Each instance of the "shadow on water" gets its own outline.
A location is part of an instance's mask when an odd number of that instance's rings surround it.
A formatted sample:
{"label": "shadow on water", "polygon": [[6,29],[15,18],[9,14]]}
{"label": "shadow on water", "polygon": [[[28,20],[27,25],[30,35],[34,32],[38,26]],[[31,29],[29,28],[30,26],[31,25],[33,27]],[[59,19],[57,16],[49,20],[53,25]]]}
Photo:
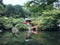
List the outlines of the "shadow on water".
{"label": "shadow on water", "polygon": [[[18,34],[16,34],[17,35],[17,37],[15,37],[12,35],[12,33],[8,33],[7,31],[6,34],[4,33],[4,35],[2,37],[3,39],[1,39],[0,45],[60,45],[60,32],[41,32],[38,34],[37,35],[32,35],[32,39],[29,41],[28,42],[23,41],[26,39],[24,39],[25,32],[21,33],[18,35]],[[6,40],[6,38],[10,40]],[[7,41],[7,43],[3,43]],[[12,38],[13,40],[11,40]],[[6,36],[4,37],[4,36]],[[15,40],[15,39],[17,39]],[[3,41],[5,41],[3,42]],[[8,35],[7,34],[8,34]],[[10,36],[9,35],[10,35]],[[7,37],[8,37],[8,38]],[[3,39],[4,39],[4,40]],[[2,42],[2,43],[1,43]]]}
{"label": "shadow on water", "polygon": [[6,32],[3,34],[1,34],[0,45],[40,45],[41,44],[42,45],[42,43],[40,43],[40,42],[33,39],[29,40],[31,41],[25,42],[24,39],[25,41],[24,37],[25,33],[23,32],[24,33],[20,33],[18,34],[20,35],[16,34],[17,37],[13,36],[11,32]]}
{"label": "shadow on water", "polygon": [[60,45],[60,32],[56,32],[52,31],[54,32],[44,32],[44,35],[41,37],[46,40],[45,41],[46,45]]}
{"label": "shadow on water", "polygon": [[1,45],[44,45],[42,43],[35,41],[23,42],[16,41],[12,43],[2,44],[0,44]]}
{"label": "shadow on water", "polygon": [[25,45],[43,45],[43,43],[41,43],[35,40],[31,40],[33,41],[25,42]]}

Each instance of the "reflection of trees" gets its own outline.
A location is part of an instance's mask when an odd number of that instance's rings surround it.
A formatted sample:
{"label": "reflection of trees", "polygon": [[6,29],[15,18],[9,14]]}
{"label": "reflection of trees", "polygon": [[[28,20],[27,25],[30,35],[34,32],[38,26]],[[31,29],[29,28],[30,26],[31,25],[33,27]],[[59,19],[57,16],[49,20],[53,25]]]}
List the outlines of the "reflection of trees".
{"label": "reflection of trees", "polygon": [[0,0],[0,4],[3,4],[3,0]]}

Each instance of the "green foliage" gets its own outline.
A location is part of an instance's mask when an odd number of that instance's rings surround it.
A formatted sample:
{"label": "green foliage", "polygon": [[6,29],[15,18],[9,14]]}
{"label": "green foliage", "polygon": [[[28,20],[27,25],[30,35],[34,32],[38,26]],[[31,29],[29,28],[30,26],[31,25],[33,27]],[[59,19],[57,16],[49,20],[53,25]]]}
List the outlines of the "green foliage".
{"label": "green foliage", "polygon": [[4,6],[0,4],[0,13],[3,13],[5,8],[4,7]]}
{"label": "green foliage", "polygon": [[31,22],[37,26],[37,30],[53,30],[51,31],[56,30],[57,30],[57,23],[59,22],[60,18],[59,19],[60,15],[60,11],[58,10],[53,10],[49,11],[44,11],[42,15],[39,17],[38,17],[34,20]]}
{"label": "green foliage", "polygon": [[12,6],[14,5],[8,4],[10,5],[6,5],[5,11],[5,15],[4,16],[10,17],[11,16],[15,18],[24,17],[25,17],[24,12],[22,6],[18,5]]}
{"label": "green foliage", "polygon": [[11,19],[10,19],[6,17],[2,17],[1,16],[0,21],[3,21],[1,23],[3,24],[3,28],[7,28],[6,29],[12,28]]}
{"label": "green foliage", "polygon": [[46,8],[45,6],[46,10],[53,10],[54,8],[53,9],[53,4],[49,4],[51,5],[47,5]]}
{"label": "green foliage", "polygon": [[[14,9],[14,15],[19,15],[18,16],[19,17],[23,17],[24,16],[24,12],[23,11],[22,6],[18,5],[15,5],[14,7],[15,11]],[[16,17],[17,17],[17,16],[16,16]]]}
{"label": "green foliage", "polygon": [[6,17],[1,17],[0,20],[2,24],[3,25],[0,24],[2,27],[8,30],[8,29],[12,30],[11,29],[13,26],[14,23],[15,25],[19,30],[24,29],[26,30],[27,28],[25,24],[23,24],[24,20],[23,18],[17,19],[18,18],[14,18],[8,17],[10,18]]}
{"label": "green foliage", "polygon": [[5,15],[10,16],[12,16],[14,13],[14,7],[11,5],[7,5],[5,11]]}
{"label": "green foliage", "polygon": [[[33,18],[36,14],[36,16],[39,16],[38,13],[42,14],[43,12],[49,10],[53,10],[53,2],[57,0],[52,0],[51,3],[48,3],[50,0],[33,0],[29,2],[28,1],[25,5],[25,9],[26,8],[30,11],[32,15],[30,16],[34,15]],[[48,4],[45,3],[47,2]]]}
{"label": "green foliage", "polygon": [[[37,17],[37,16],[34,18],[36,19],[32,19],[31,17],[32,23],[33,24],[37,26],[37,30],[41,30],[54,29],[56,28],[57,30],[57,23],[59,23],[60,17],[60,11],[58,10],[51,10],[49,11],[44,11],[42,15]],[[1,16],[0,21],[2,20],[4,28],[7,29],[14,27],[13,26],[14,23],[20,31],[22,29],[27,29],[27,27],[24,23],[23,25],[24,19],[20,18],[16,18],[6,17],[2,17]],[[34,15],[35,17],[35,14],[33,14]]]}
{"label": "green foliage", "polygon": [[47,0],[47,3],[48,5],[53,3],[54,2],[59,1],[57,0]]}

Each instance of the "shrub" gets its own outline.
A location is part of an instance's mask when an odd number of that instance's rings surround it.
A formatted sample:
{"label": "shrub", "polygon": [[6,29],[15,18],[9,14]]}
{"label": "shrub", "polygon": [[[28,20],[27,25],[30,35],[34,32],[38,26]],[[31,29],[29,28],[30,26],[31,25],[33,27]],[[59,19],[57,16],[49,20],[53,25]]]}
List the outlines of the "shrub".
{"label": "shrub", "polygon": [[47,11],[43,12],[42,16],[36,18],[32,23],[36,25],[37,26],[37,30],[53,30],[51,31],[57,30],[57,22],[60,18],[59,19],[60,15],[60,11],[58,10],[50,10],[52,11]]}
{"label": "shrub", "polygon": [[24,23],[23,25],[24,19],[22,18],[19,19],[7,17],[1,17],[0,20],[2,24],[3,25],[0,24],[2,28],[5,28],[2,30],[9,30],[10,28],[10,31],[13,26],[14,23],[16,27],[21,30],[22,29],[26,29],[26,25]]}

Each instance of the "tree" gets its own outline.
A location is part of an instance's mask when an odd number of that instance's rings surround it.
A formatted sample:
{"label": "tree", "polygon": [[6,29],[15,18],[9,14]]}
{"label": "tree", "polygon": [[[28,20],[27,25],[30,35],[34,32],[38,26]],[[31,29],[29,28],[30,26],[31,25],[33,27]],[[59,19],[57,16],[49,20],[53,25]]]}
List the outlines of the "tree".
{"label": "tree", "polygon": [[56,1],[59,1],[57,0],[47,0],[47,3],[48,5]]}
{"label": "tree", "polygon": [[[45,3],[46,1],[37,0],[33,0],[28,2],[25,4],[25,6],[31,13],[36,13],[37,16],[39,12],[41,15],[43,11],[46,10],[46,6],[45,8],[46,4]],[[34,15],[35,15],[36,14],[34,14]]]}
{"label": "tree", "polygon": [[14,13],[16,16],[21,17],[25,17],[22,6],[18,5],[15,5],[14,8],[15,8]]}
{"label": "tree", "polygon": [[0,5],[0,15],[3,16],[4,14],[5,7],[1,4]]}
{"label": "tree", "polygon": [[10,16],[14,14],[14,6],[10,4],[6,6],[5,13],[6,16]]}
{"label": "tree", "polygon": [[43,11],[48,10],[52,10],[53,8],[53,2],[58,1],[56,0],[34,0],[27,2],[25,5],[26,8],[32,12],[30,13],[36,13],[40,12],[42,14]]}

